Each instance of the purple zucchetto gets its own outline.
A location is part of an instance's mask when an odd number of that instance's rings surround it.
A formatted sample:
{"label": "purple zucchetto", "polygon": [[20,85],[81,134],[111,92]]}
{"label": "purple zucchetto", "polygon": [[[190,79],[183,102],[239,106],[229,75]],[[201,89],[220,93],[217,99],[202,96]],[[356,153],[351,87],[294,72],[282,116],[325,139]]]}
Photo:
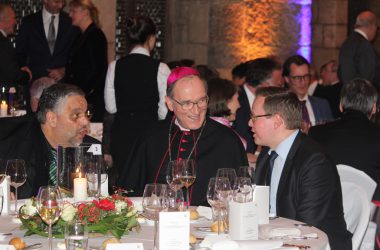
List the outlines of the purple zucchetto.
{"label": "purple zucchetto", "polygon": [[186,76],[193,75],[200,76],[199,72],[195,69],[190,67],[176,67],[178,68],[174,68],[170,74],[167,80],[167,87],[169,87],[177,81],[181,79]]}

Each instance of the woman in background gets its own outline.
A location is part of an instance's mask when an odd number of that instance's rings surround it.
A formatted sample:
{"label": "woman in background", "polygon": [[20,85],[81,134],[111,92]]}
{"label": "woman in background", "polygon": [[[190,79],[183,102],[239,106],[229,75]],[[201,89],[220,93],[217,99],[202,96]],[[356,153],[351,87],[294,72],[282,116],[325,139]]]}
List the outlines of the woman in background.
{"label": "woman in background", "polygon": [[[212,119],[228,127],[231,127],[231,125],[236,118],[236,113],[240,106],[238,99],[239,96],[238,91],[238,87],[228,80],[219,78],[214,78],[208,81],[208,92],[209,100],[208,109],[208,113]],[[243,138],[239,136],[245,148],[246,148],[246,142]]]}
{"label": "woman in background", "polygon": [[89,108],[92,113],[92,121],[97,122],[103,122],[104,108],[104,100],[103,95],[105,78],[106,74],[108,61],[107,56],[107,41],[105,35],[99,27],[99,23],[98,10],[91,0],[72,0],[69,4],[69,14],[72,20],[72,25],[79,27],[81,31],[81,35],[74,44],[70,54],[66,71],[66,82],[79,86],[85,93]]}
{"label": "woman in background", "polygon": [[124,164],[133,146],[136,142],[140,134],[144,132],[148,126],[160,119],[165,119],[167,111],[165,103],[166,87],[166,82],[170,72],[169,66],[154,59],[150,55],[155,46],[156,40],[156,26],[149,17],[139,16],[128,18],[126,25],[127,42],[131,50],[128,55],[118,60],[112,62],[109,66],[107,74],[104,95],[107,112],[115,115],[113,124],[111,128],[111,153],[117,176],[123,168],[127,168]]}

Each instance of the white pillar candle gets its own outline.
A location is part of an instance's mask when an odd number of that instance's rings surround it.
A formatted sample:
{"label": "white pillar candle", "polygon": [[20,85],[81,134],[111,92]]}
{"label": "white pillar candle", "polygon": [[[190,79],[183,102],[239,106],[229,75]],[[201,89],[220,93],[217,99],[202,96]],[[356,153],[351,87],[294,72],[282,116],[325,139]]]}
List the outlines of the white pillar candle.
{"label": "white pillar candle", "polygon": [[0,106],[0,116],[3,117],[7,116],[8,110],[8,106],[6,102],[4,101],[3,100]]}
{"label": "white pillar candle", "polygon": [[81,178],[81,175],[79,175],[79,178],[75,178],[74,181],[74,200],[77,201],[85,201],[87,198],[87,182],[86,178]]}

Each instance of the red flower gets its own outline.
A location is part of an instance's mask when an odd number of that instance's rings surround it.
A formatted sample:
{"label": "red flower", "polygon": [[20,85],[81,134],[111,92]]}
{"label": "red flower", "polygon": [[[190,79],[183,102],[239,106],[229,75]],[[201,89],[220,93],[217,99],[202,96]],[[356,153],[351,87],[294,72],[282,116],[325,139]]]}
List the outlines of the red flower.
{"label": "red flower", "polygon": [[99,201],[94,200],[93,202],[96,207],[102,210],[106,211],[115,210],[115,206],[114,202],[108,199],[103,199]]}

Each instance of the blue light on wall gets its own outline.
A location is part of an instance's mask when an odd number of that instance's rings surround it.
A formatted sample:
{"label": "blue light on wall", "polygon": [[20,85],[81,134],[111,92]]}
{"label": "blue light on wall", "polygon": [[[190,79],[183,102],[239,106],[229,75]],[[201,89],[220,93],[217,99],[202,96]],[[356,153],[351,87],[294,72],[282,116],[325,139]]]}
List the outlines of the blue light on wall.
{"label": "blue light on wall", "polygon": [[300,32],[299,37],[298,44],[300,47],[297,52],[299,54],[306,58],[310,63],[311,59],[311,32],[312,4],[312,0],[291,0],[290,3],[298,4],[301,5],[301,9],[299,14],[297,17],[300,27]]}

